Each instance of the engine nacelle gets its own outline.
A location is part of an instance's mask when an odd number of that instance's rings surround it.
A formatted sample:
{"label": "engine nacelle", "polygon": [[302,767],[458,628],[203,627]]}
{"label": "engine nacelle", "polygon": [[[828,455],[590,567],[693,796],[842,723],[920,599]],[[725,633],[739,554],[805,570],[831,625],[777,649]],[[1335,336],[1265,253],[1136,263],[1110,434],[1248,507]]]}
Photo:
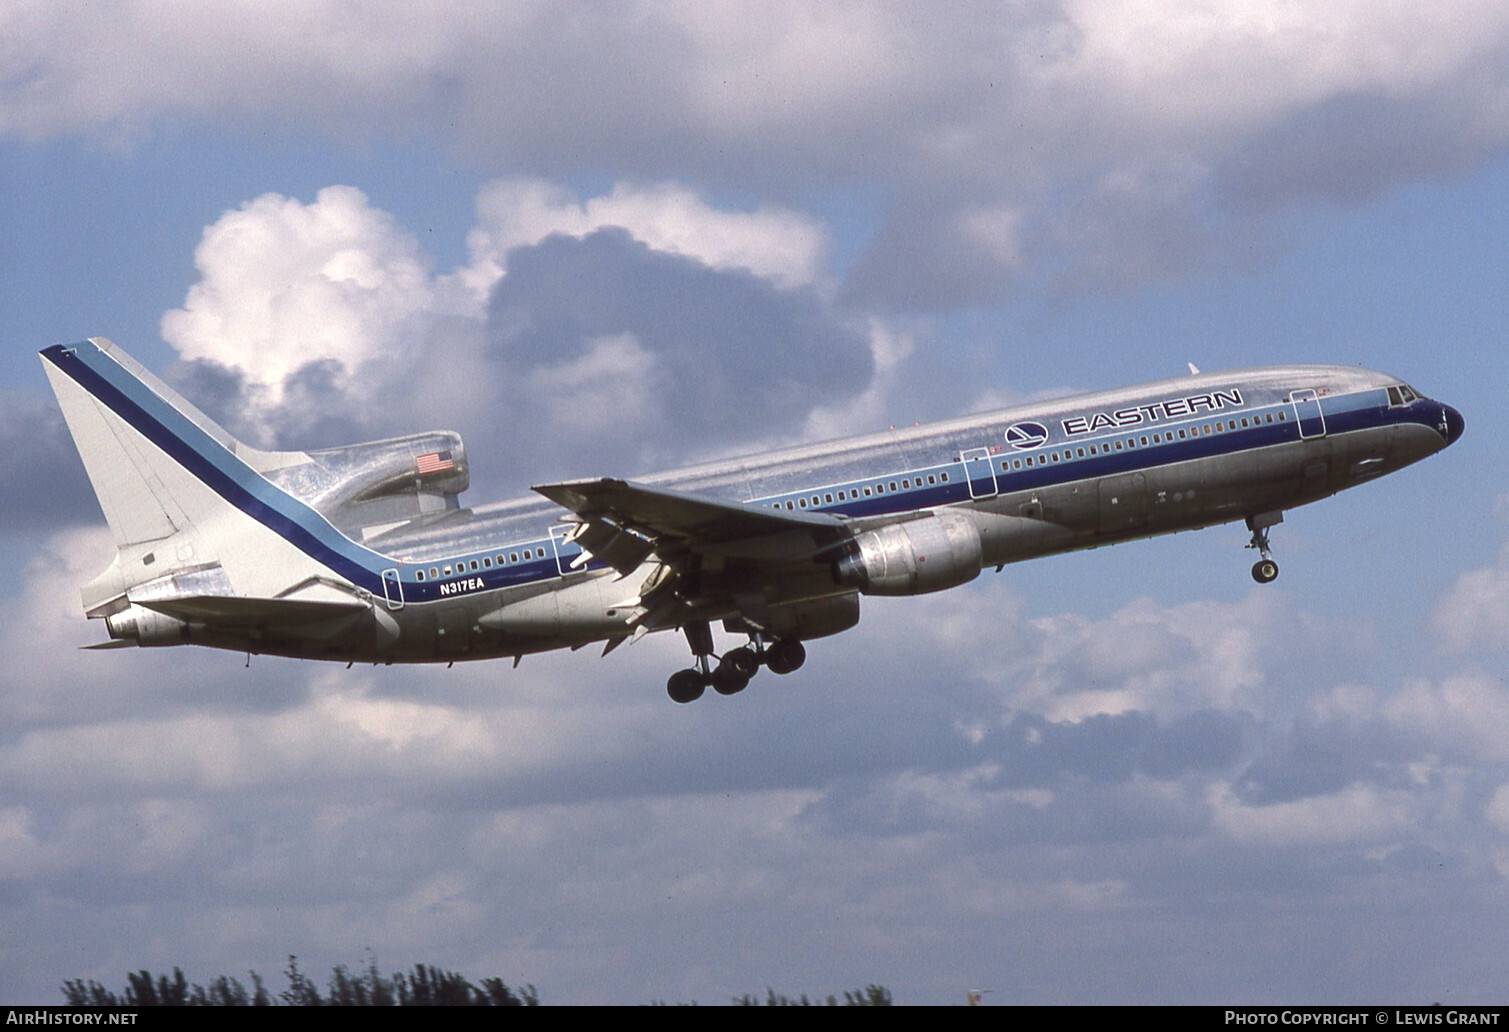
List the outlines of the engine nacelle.
{"label": "engine nacelle", "polygon": [[765,630],[770,637],[787,638],[805,641],[840,633],[857,625],[860,617],[858,595],[846,594],[841,596],[808,600],[771,608],[769,622]]}
{"label": "engine nacelle", "polygon": [[977,525],[967,513],[945,511],[907,522],[892,524],[856,535],[853,551],[834,564],[834,575],[839,583],[857,588],[861,593],[877,595],[911,595],[933,592],[967,583],[979,575],[982,563],[982,541]]}
{"label": "engine nacelle", "polygon": [[139,646],[146,647],[180,645],[189,642],[189,625],[181,620],[142,606],[133,604],[122,610],[106,617],[106,625],[110,636],[114,639],[133,641]]}

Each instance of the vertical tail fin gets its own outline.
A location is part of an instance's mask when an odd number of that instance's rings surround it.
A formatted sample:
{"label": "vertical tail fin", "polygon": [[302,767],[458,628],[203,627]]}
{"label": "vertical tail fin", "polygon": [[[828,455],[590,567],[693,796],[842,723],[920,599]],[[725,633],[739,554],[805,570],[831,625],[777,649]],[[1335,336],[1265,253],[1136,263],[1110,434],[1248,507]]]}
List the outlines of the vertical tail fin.
{"label": "vertical tail fin", "polygon": [[107,340],[95,339],[41,351],[44,367],[116,543],[118,556],[108,571],[84,588],[85,608],[92,613],[118,603],[129,590],[172,574],[212,574],[224,593],[273,598],[312,580],[335,578],[381,592],[381,557],[352,543],[304,501],[272,483],[264,474],[310,460],[302,452],[265,452],[245,446]]}
{"label": "vertical tail fin", "polygon": [[112,362],[234,454],[240,443],[108,341],[96,339],[69,346],[52,347],[41,352],[44,368],[118,548],[124,548],[165,539],[188,529],[192,523],[179,500],[163,481],[158,468],[165,457],[130,426],[126,420],[100,397],[108,386],[80,349],[92,349]]}

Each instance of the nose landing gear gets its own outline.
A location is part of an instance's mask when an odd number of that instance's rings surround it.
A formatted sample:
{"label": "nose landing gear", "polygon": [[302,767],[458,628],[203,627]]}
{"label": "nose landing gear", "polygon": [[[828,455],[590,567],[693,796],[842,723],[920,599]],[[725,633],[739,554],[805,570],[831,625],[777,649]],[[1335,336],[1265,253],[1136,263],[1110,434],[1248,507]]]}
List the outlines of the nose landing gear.
{"label": "nose landing gear", "polygon": [[803,666],[806,656],[805,648],[798,639],[775,639],[765,646],[759,635],[752,635],[750,644],[728,651],[713,665],[712,638],[708,623],[687,624],[684,629],[696,659],[696,666],[673,673],[667,683],[667,693],[674,702],[685,704],[700,698],[709,686],[721,695],[733,695],[743,690],[762,664],[778,675],[790,673]]}
{"label": "nose landing gear", "polygon": [[1252,532],[1252,538],[1245,547],[1258,550],[1261,557],[1253,566],[1251,572],[1253,578],[1257,583],[1264,584],[1272,582],[1278,575],[1278,564],[1271,558],[1268,533],[1269,528],[1283,521],[1283,512],[1269,512],[1248,517],[1245,524]]}

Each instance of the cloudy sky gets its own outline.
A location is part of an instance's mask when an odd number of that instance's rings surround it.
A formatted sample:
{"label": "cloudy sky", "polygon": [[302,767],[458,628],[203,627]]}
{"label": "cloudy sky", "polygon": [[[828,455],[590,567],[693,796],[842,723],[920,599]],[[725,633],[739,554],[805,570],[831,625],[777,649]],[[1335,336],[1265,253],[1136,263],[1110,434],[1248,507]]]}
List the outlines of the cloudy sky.
{"label": "cloudy sky", "polygon": [[[1208,0],[882,3],[192,3],[11,1],[0,8],[0,438],[0,1003],[58,1002],[61,981],[182,965],[190,979],[279,970],[291,952],[316,976],[374,954],[386,970],[421,962],[536,986],[546,1003],[724,1002],[742,992],[828,993],[878,981],[904,1002],[1116,1002],[1502,1002],[1509,928],[1509,509],[1503,386],[1509,375],[1509,9],[1499,0]],[[114,339],[249,441],[301,448],[449,427],[466,435],[477,504],[515,494],[542,476],[629,475],[692,460],[1203,369],[1313,360],[1386,369],[1465,412],[1468,435],[1447,454],[1289,517],[1273,536],[1282,578],[1257,588],[1236,526],[1022,565],[937,597],[868,601],[860,628],[814,645],[801,673],[679,708],[662,688],[687,651],[670,635],[621,649],[443,669],[349,669],[204,651],[79,652],[104,633],[82,618],[76,589],[109,561],[109,540],[33,354],[41,347],[97,334]]]}

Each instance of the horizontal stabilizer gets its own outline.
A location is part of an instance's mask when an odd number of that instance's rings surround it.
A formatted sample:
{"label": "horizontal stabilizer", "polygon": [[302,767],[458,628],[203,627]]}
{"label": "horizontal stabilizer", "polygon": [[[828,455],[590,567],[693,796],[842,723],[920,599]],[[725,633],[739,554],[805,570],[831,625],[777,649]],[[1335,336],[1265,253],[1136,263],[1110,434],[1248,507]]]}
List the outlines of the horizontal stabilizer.
{"label": "horizontal stabilizer", "polygon": [[202,595],[136,600],[139,605],[185,621],[226,625],[294,624],[308,623],[366,610],[369,604],[355,600],[319,600]]}

